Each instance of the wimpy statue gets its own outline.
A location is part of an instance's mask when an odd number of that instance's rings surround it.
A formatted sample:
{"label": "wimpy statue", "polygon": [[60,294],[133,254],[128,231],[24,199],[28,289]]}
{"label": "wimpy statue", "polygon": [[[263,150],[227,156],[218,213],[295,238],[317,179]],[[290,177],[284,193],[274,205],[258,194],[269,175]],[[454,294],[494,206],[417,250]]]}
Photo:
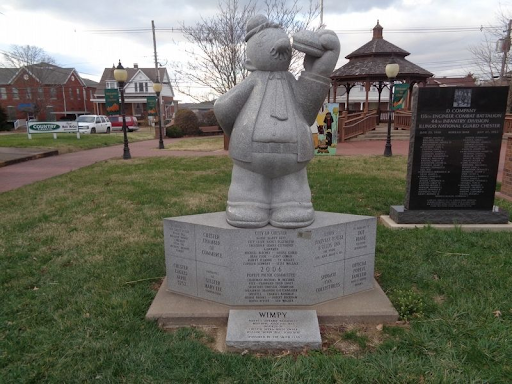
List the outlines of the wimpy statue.
{"label": "wimpy statue", "polygon": [[304,70],[297,80],[288,70],[291,59],[292,47],[285,31],[262,15],[256,15],[247,22],[246,49],[247,59],[245,66],[251,73],[245,80],[220,97],[215,104],[214,111],[218,121],[224,132],[231,137],[229,152],[234,164],[231,184],[228,194],[226,216],[228,223],[234,226],[252,228],[265,226],[269,223],[275,227],[296,228],[310,225],[314,220],[314,211],[311,201],[311,194],[307,178],[306,165],[314,157],[314,148],[309,126],[313,124],[327,94],[330,82],[329,77],[335,67],[340,51],[339,41],[334,31],[322,30],[317,32],[301,31],[293,36],[293,48],[306,53],[304,61]]}

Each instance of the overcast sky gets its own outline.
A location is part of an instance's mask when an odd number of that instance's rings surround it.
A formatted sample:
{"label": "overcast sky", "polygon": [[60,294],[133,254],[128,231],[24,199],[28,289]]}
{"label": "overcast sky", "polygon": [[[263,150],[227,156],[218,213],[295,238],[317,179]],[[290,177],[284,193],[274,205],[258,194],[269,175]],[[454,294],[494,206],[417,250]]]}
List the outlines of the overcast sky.
{"label": "overcast sky", "polygon": [[[64,0],[2,0],[0,4],[0,51],[8,51],[13,44],[38,46],[54,57],[60,66],[76,68],[82,76],[98,81],[104,69],[120,59],[125,66],[132,66],[135,62],[141,67],[154,67],[153,46],[151,30],[151,20],[155,20],[158,56],[161,63],[171,63],[184,59],[184,48],[186,44],[179,31],[162,31],[158,29],[178,28],[183,24],[193,26],[202,18],[213,16],[218,8],[218,0],[147,0],[143,1],[91,0],[86,1]],[[383,27],[384,39],[411,53],[408,59],[438,76],[462,76],[471,71],[476,72],[468,47],[484,40],[484,32],[480,31],[480,27],[504,27],[498,24],[499,11],[512,16],[512,1],[482,0],[324,0],[324,23],[338,34],[341,44],[341,53],[337,68],[347,62],[344,57],[370,40],[372,36],[372,30],[378,19]],[[189,101],[185,96],[177,94],[178,99]],[[167,65],[168,72],[172,73],[172,65]],[[205,89],[197,88],[197,92],[205,93]],[[306,6],[307,0],[298,0]]]}

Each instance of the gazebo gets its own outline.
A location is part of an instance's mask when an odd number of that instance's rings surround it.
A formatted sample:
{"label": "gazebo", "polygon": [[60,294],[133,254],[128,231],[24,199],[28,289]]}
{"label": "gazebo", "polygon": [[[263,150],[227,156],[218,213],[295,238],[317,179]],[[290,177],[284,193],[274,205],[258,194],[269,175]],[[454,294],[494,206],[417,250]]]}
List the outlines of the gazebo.
{"label": "gazebo", "polygon": [[[340,111],[344,109],[349,113],[349,100],[350,90],[356,85],[363,85],[366,92],[366,98],[363,112],[365,115],[369,112],[368,104],[369,106],[368,98],[371,87],[375,87],[378,92],[378,102],[377,119],[380,120],[381,115],[380,111],[381,97],[382,90],[390,84],[385,72],[386,65],[393,62],[399,64],[400,71],[394,80],[400,82],[409,84],[409,90],[411,91],[414,84],[419,83],[426,84],[427,79],[433,76],[432,73],[405,59],[410,53],[383,39],[383,28],[378,21],[376,25],[373,29],[373,39],[345,57],[350,61],[343,66],[335,70],[330,77],[332,86],[328,96],[328,101],[336,102],[339,87],[344,87],[346,96],[346,108],[340,108]],[[410,104],[410,97],[405,108],[408,109]]]}

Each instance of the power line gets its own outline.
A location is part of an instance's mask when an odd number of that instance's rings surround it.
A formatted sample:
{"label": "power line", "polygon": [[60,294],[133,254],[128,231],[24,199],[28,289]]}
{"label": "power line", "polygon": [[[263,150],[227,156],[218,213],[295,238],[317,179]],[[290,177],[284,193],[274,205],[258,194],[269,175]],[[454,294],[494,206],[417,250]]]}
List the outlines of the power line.
{"label": "power line", "polygon": [[[485,30],[498,30],[503,27],[497,26],[481,26],[455,26],[433,27],[426,27],[386,29],[386,33],[441,33],[482,32]],[[148,33],[152,32],[152,28],[120,28],[116,29],[91,29],[85,30],[82,32],[97,34],[109,34],[132,33]],[[371,32],[371,29],[333,29],[334,32],[338,34],[359,34]],[[179,27],[164,27],[162,28],[155,28],[155,31],[177,33],[181,33],[187,29]],[[192,30],[199,30],[202,28],[189,28]],[[214,29],[208,29],[214,31],[219,31]]]}

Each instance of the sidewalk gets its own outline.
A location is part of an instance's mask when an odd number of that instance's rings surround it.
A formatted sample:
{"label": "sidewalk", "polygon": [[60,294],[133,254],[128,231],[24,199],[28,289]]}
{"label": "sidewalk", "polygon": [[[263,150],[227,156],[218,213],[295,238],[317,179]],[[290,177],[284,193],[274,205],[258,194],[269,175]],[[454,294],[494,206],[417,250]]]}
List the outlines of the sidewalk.
{"label": "sidewalk", "polygon": [[[18,188],[29,184],[56,176],[99,162],[114,158],[121,158],[123,153],[123,145],[114,146],[81,151],[62,155],[47,157],[6,166],[0,168],[0,193]],[[149,140],[134,143],[130,143],[130,151],[132,158],[151,157],[173,157],[180,156],[184,157],[207,156],[227,156],[227,151],[221,150],[213,152],[178,151],[158,150],[158,140]],[[336,156],[373,155],[382,155],[384,151],[385,141],[355,141],[338,144]],[[392,141],[392,149],[393,155],[407,156],[409,147],[409,141]],[[505,155],[505,142],[503,142],[501,151],[498,175],[498,181],[502,180]],[[165,143],[168,144],[180,139],[165,139]]]}

